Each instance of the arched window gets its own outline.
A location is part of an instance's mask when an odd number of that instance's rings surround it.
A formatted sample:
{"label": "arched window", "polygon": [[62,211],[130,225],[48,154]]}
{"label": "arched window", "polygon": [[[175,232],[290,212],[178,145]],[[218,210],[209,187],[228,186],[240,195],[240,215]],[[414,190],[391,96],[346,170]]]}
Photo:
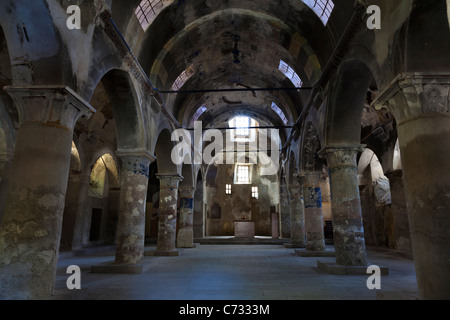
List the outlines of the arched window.
{"label": "arched window", "polygon": [[286,116],[282,110],[273,102],[271,107],[279,116],[285,125],[289,124],[288,123],[288,120]]}
{"label": "arched window", "polygon": [[173,0],[143,0],[138,6],[135,11],[135,14],[141,25],[144,31],[146,31],[154,20],[162,10],[168,6],[173,3]]}
{"label": "arched window", "polygon": [[296,88],[298,88],[302,87],[303,83],[299,76],[294,70],[291,66],[288,65],[285,61],[281,60],[280,61],[279,68],[278,68],[280,72],[282,72],[293,84]]}
{"label": "arched window", "polygon": [[191,65],[178,76],[180,77],[177,78],[172,86],[172,91],[179,91],[190,78],[195,74],[195,70],[193,65]]}
{"label": "arched window", "polygon": [[206,106],[204,105],[202,105],[196,112],[193,116],[191,120],[191,125],[193,125],[203,114],[204,113],[208,110]]}
{"label": "arched window", "polygon": [[309,6],[321,20],[324,25],[326,26],[335,6],[332,0],[302,0],[305,4]]}

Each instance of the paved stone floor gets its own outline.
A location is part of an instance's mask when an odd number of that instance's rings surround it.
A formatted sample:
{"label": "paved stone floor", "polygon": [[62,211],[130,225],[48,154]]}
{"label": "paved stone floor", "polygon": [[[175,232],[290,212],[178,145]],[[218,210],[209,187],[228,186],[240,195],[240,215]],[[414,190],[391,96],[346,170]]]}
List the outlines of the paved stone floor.
{"label": "paved stone floor", "polygon": [[[145,261],[151,264],[147,272],[138,275],[114,274],[91,274],[91,266],[114,261],[114,250],[78,257],[65,253],[60,255],[56,280],[54,300],[378,300],[413,300],[418,298],[417,286],[413,261],[388,250],[368,249],[369,261],[373,264],[389,267],[390,274],[381,278],[381,290],[370,291],[365,284],[369,276],[339,276],[327,274],[317,268],[317,260],[335,262],[335,258],[304,258],[294,254],[294,249],[286,249],[279,245],[201,245],[193,249],[181,249],[179,257],[146,257]],[[66,272],[69,265],[77,265],[82,269],[81,282],[81,290],[69,291],[66,286],[66,281],[69,276]],[[147,246],[146,250],[153,249]]]}

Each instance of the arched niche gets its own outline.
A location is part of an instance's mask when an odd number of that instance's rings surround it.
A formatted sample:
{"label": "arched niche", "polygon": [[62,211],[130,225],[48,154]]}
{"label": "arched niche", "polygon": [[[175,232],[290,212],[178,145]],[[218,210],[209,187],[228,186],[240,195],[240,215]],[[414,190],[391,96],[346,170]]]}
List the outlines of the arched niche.
{"label": "arched niche", "polygon": [[90,222],[88,240],[92,243],[114,243],[118,218],[120,190],[119,175],[119,171],[114,157],[110,154],[104,154],[97,160],[92,168],[90,177],[89,200],[90,213],[88,219]]}

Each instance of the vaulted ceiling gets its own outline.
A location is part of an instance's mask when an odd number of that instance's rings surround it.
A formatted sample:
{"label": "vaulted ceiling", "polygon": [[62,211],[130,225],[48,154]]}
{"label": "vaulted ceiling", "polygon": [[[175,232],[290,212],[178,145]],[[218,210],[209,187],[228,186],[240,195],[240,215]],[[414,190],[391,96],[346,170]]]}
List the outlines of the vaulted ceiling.
{"label": "vaulted ceiling", "polygon": [[[309,90],[319,78],[340,36],[344,30],[353,12],[353,0],[335,0],[332,7],[332,1],[298,0],[260,0],[256,1],[242,0],[213,1],[209,0],[151,1],[155,7],[164,4],[165,8],[159,12],[146,31],[140,24],[135,12],[139,5],[146,5],[140,0],[128,1],[112,1],[113,18],[157,90],[162,91],[180,90],[184,93],[163,93],[167,107],[184,127],[190,127],[192,118],[198,109],[203,106],[207,109],[200,117],[205,126],[212,127],[226,123],[232,116],[242,114],[256,118],[263,125],[286,126],[281,118],[272,108],[272,103],[276,104],[286,116],[289,126],[295,122],[309,96]],[[297,86],[278,69],[281,60],[294,70],[302,81],[302,90],[291,90]],[[189,67],[190,76],[181,88],[173,88],[174,81]],[[318,8],[328,3],[327,9],[333,9],[329,21]],[[222,92],[221,89],[241,89],[245,91]],[[275,90],[248,90],[274,88]],[[285,87],[289,90],[278,90]]]}

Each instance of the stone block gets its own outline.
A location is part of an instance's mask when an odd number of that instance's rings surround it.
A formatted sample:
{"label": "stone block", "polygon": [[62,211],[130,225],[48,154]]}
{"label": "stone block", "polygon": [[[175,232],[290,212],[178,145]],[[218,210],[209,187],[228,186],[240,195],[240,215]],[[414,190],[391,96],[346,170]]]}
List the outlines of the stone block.
{"label": "stone block", "polygon": [[251,221],[238,221],[234,222],[234,234],[236,238],[253,238],[255,235],[255,223]]}

